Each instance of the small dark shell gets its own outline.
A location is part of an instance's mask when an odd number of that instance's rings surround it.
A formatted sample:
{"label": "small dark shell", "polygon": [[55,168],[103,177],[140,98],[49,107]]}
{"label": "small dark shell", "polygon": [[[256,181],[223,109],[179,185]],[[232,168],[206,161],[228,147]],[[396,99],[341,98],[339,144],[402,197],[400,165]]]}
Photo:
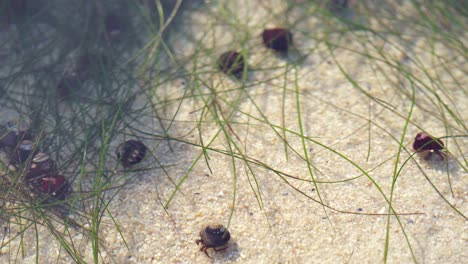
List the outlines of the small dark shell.
{"label": "small dark shell", "polygon": [[293,38],[292,34],[288,29],[282,28],[274,28],[270,29],[265,29],[262,34],[263,41],[265,46],[276,51],[282,52],[286,52],[292,44],[293,42]]}
{"label": "small dark shell", "polygon": [[122,143],[117,147],[116,152],[117,157],[124,167],[128,167],[139,163],[143,160],[145,156],[147,151],[147,147],[140,141],[136,140],[129,140]]}
{"label": "small dark shell", "polygon": [[81,86],[81,81],[79,77],[75,75],[68,74],[63,77],[60,80],[57,86],[57,94],[59,99],[61,100],[69,98],[72,94],[77,92]]}
{"label": "small dark shell", "polygon": [[25,131],[21,131],[18,129],[18,125],[12,122],[8,122],[8,123],[2,131],[1,129],[0,136],[0,147],[15,148],[21,140],[33,140],[33,137],[29,132]]}
{"label": "small dark shell", "polygon": [[328,9],[332,12],[340,12],[348,8],[349,6],[349,0],[329,0],[328,4],[327,2]]}
{"label": "small dark shell", "polygon": [[44,193],[51,195],[56,198],[60,199],[64,199],[66,193],[69,188],[69,186],[64,176],[60,175],[55,175],[57,176],[49,176],[41,178],[41,191]]}
{"label": "small dark shell", "polygon": [[27,175],[27,178],[33,181],[37,181],[40,176],[47,175],[55,175],[57,171],[56,170],[56,165],[54,161],[46,154],[43,152],[39,152],[34,155],[34,156],[31,161],[29,171]]}
{"label": "small dark shell", "polygon": [[18,136],[16,132],[12,131],[4,131],[6,132],[2,132],[0,136],[0,147],[8,147],[13,148],[17,145],[18,141]]}
{"label": "small dark shell", "polygon": [[105,21],[104,21],[106,33],[111,37],[114,37],[119,36],[122,30],[122,25],[121,18],[115,14],[113,13],[108,13],[105,18]]}
{"label": "small dark shell", "polygon": [[89,77],[90,73],[94,71],[95,69],[99,69],[102,67],[107,67],[109,63],[108,64],[108,59],[106,55],[102,54],[94,54],[86,53],[81,55],[76,58],[75,67],[75,73],[78,79],[83,81],[84,80]]}
{"label": "small dark shell", "polygon": [[27,0],[8,0],[4,1],[0,1],[0,22],[4,20],[7,20],[4,22],[8,23],[12,23],[16,22],[25,17],[27,13],[27,9],[28,5]]}
{"label": "small dark shell", "polygon": [[413,145],[413,149],[418,152],[429,151],[439,151],[444,149],[444,145],[442,141],[427,134],[423,132],[421,132],[416,135]]}
{"label": "small dark shell", "polygon": [[36,154],[35,154],[32,160],[32,162],[37,164],[41,164],[45,162],[51,161],[49,156],[45,153],[44,152],[40,152]]}
{"label": "small dark shell", "polygon": [[244,61],[243,56],[239,53],[235,51],[229,51],[220,55],[218,62],[219,69],[223,72],[227,74],[231,74],[235,75],[240,73],[243,71],[244,65]]}
{"label": "small dark shell", "polygon": [[200,232],[201,242],[206,248],[210,248],[221,249],[227,244],[230,239],[230,234],[228,230],[222,225],[218,224],[214,225],[209,225],[203,228]]}
{"label": "small dark shell", "polygon": [[18,145],[11,157],[10,159],[10,163],[13,164],[19,164],[23,163],[29,159],[33,154],[34,148],[34,144],[35,143],[30,140],[22,140]]}

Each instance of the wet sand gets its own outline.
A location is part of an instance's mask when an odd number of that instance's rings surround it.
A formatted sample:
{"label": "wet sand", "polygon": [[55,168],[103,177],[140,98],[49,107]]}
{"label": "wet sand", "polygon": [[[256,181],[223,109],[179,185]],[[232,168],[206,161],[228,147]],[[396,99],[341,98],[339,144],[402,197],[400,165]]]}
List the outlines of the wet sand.
{"label": "wet sand", "polygon": [[[405,164],[394,186],[392,206],[398,217],[387,216],[398,144],[392,137],[400,139],[412,101],[395,87],[400,85],[402,90],[411,91],[409,83],[396,71],[387,65],[356,54],[360,51],[376,55],[379,50],[366,48],[358,39],[366,33],[355,31],[330,33],[320,19],[304,8],[293,8],[284,16],[287,6],[281,1],[224,1],[232,14],[220,14],[221,4],[209,4],[201,10],[185,13],[181,21],[184,30],[171,34],[169,41],[180,60],[186,61],[185,70],[192,73],[195,66],[199,74],[192,78],[175,78],[157,87],[154,102],[186,97],[181,104],[169,104],[163,117],[176,120],[167,134],[174,138],[192,142],[195,146],[172,140],[145,140],[146,144],[154,151],[153,157],[145,161],[146,165],[154,164],[155,158],[166,170],[156,169],[142,173],[113,197],[109,210],[121,230],[125,243],[108,214],[104,215],[100,228],[102,263],[378,263],[383,261],[387,233],[389,237],[388,258],[389,263],[411,263],[413,254],[420,263],[461,263],[467,261],[467,221],[447,204],[452,204],[464,214],[468,211],[466,200],[468,182],[467,173],[450,157],[448,162],[428,162],[416,156]],[[416,76],[425,78],[418,65],[424,65],[427,70],[432,63],[425,36],[415,37],[412,47],[399,44],[398,38],[387,37],[393,45],[369,37],[368,45],[383,47],[388,58],[403,58],[402,50],[411,60],[401,60],[402,65]],[[412,140],[422,125],[434,135],[445,135],[445,128],[439,117],[430,113],[437,108],[425,103],[429,100],[419,90],[415,93],[419,103],[414,108],[404,141],[406,150],[401,153],[399,167],[410,157]],[[228,226],[232,238],[227,249],[219,252],[209,251],[213,261],[199,251],[195,241],[202,226],[213,221]],[[262,46],[260,35],[264,27],[293,24],[294,50],[287,55],[279,55]],[[217,72],[215,60],[218,54],[231,49],[243,50],[250,70],[244,82]],[[39,243],[39,263],[66,263],[71,260],[51,235],[42,235]],[[466,90],[451,83],[445,83],[445,96],[450,97],[464,118],[468,117]],[[77,232],[71,231],[77,247],[86,261],[93,262],[92,248],[88,238]],[[35,263],[36,257],[35,244],[25,243],[26,255],[17,259],[19,263]],[[1,261],[11,261],[16,242],[12,242],[12,249],[2,249]],[[461,69],[451,71],[462,84],[466,79]],[[200,144],[209,145],[207,167]],[[183,179],[183,183],[165,211],[164,206]],[[437,51],[450,57],[451,51],[440,44]],[[206,107],[202,99],[211,100],[216,91],[218,100]],[[236,26],[215,19],[216,15],[223,15],[227,21],[235,21]],[[26,233],[26,241],[34,241],[34,230]],[[136,106],[146,103],[146,97],[137,97]],[[230,125],[216,123],[215,114]],[[383,29],[374,21],[368,21],[376,30]],[[199,120],[203,137],[195,129]],[[331,56],[329,43],[336,45]],[[401,31],[410,36],[411,27]],[[112,142],[111,152],[117,147],[118,142]],[[155,133],[161,131],[160,127],[153,125]],[[361,85],[356,88],[348,78]],[[311,140],[301,141],[301,134]],[[440,191],[441,195],[436,192],[430,182]],[[196,54],[196,60],[186,60]],[[149,118],[147,123],[158,124]],[[37,227],[46,233],[45,227]]]}

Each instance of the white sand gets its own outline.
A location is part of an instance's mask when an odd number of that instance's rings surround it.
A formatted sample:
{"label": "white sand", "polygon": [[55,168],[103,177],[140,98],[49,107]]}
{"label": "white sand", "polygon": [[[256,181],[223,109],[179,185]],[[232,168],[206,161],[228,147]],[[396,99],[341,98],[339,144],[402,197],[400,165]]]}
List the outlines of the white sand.
{"label": "white sand", "polygon": [[[110,218],[106,215],[101,225],[103,263],[378,263],[383,261],[388,222],[388,205],[398,144],[388,133],[399,139],[411,104],[410,99],[397,91],[401,75],[387,66],[338,48],[333,59],[322,39],[327,39],[340,46],[377,55],[374,45],[383,48],[387,56],[397,58],[404,52],[412,59],[403,65],[426,83],[430,83],[416,65],[424,65],[424,69],[434,69],[444,81],[444,69],[436,68],[425,37],[415,37],[412,48],[404,45],[396,37],[391,44],[370,38],[368,51],[363,48],[364,33],[355,31],[326,37],[325,26],[317,16],[310,16],[311,11],[294,7],[286,18],[284,1],[222,1],[230,4],[208,4],[204,11],[187,12],[182,20],[183,32],[171,35],[170,43],[181,60],[189,58],[197,47],[212,57],[200,55],[185,66],[191,73],[195,64],[205,85],[198,90],[190,84],[190,80],[176,79],[158,87],[157,94],[168,99],[182,97],[187,89],[191,89],[196,99],[186,98],[174,118],[177,105],[169,105],[165,117],[177,120],[169,132],[170,136],[200,145],[199,131],[195,130],[197,120],[214,121],[212,113],[203,113],[202,90],[206,100],[211,100],[213,89],[218,92],[217,115],[230,116],[231,129],[225,126],[225,131],[250,161],[249,166],[241,159],[233,160],[229,155],[208,151],[210,172],[202,156],[202,149],[173,141],[145,141],[151,148],[160,143],[153,156],[166,167],[169,177],[160,169],[146,173],[120,191],[112,201],[109,208],[120,227],[128,247],[124,243]],[[432,164],[416,158],[405,165],[395,184],[392,205],[399,217],[390,216],[388,263],[408,263],[413,261],[408,241],[419,263],[462,263],[468,261],[466,253],[468,242],[467,221],[453,210],[431,186],[416,163],[446,199],[465,215],[468,210],[466,201],[468,181],[467,174],[451,157],[448,169],[441,163]],[[288,178],[289,185],[272,171],[261,167],[259,163],[301,179],[311,180],[300,136],[296,93],[300,93],[300,108],[304,135],[334,149],[367,171],[383,193],[365,176],[341,183],[318,183],[318,191],[312,183]],[[309,141],[305,145],[316,181],[338,181],[362,175],[358,169],[339,155]],[[265,26],[286,25],[299,20],[293,29],[295,45],[301,54],[310,54],[299,66],[267,50],[262,45],[259,36]],[[416,124],[435,135],[447,134],[436,107],[418,90],[416,94],[417,101],[404,142],[409,152],[415,134],[421,130]],[[215,260],[208,259],[195,244],[200,228],[207,223],[217,222],[229,225],[232,239],[227,250],[216,253],[209,251]],[[229,49],[245,49],[250,71],[246,86],[216,71],[213,58]],[[39,263],[66,263],[70,260],[52,236],[41,233]],[[229,151],[229,144],[219,125],[212,122],[202,124],[203,143],[213,149]],[[464,120],[468,117],[466,90],[448,80],[441,96],[452,100]],[[77,232],[73,239],[86,261],[92,262],[92,249],[88,239]],[[35,244],[30,242],[35,231],[27,232],[26,257],[18,257],[19,263],[33,263],[36,259]],[[371,100],[349,82],[340,71],[338,64],[369,94],[392,105],[387,108]],[[178,182],[188,173],[187,178],[166,211],[162,208],[174,191],[174,182]],[[15,241],[10,249],[2,249],[1,262],[16,260]],[[451,69],[449,60],[446,66],[461,84],[466,83],[465,69]],[[450,58],[450,51],[441,44],[434,47],[443,58]],[[286,155],[280,127],[287,127],[286,139],[290,147]],[[463,154],[467,156],[466,139],[459,139]],[[454,155],[459,155],[452,141],[447,145]],[[409,156],[404,151],[400,157],[399,168]],[[412,92],[409,83],[402,81],[402,90]],[[188,31],[194,39],[201,41],[201,46],[186,38]],[[384,30],[374,21],[368,21],[375,30]],[[401,31],[411,37],[411,26]],[[369,114],[373,124],[369,133],[368,122]],[[219,12],[228,8],[230,15]],[[333,209],[322,207],[319,200]],[[447,177],[451,180],[452,197]],[[222,16],[223,20],[215,20],[215,16]],[[369,141],[371,152],[367,160]],[[384,67],[376,72],[376,66]]]}

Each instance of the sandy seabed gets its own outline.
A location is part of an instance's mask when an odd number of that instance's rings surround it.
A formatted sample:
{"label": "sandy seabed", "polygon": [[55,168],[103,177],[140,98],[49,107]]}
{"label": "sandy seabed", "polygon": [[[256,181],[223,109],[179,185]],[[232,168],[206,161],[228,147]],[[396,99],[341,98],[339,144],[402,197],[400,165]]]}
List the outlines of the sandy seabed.
{"label": "sandy seabed", "polygon": [[[419,263],[467,263],[468,233],[467,220],[453,209],[450,204],[463,214],[467,212],[468,174],[450,156],[447,162],[428,162],[416,156],[405,163],[394,185],[391,205],[398,217],[388,215],[396,157],[400,140],[411,105],[411,86],[398,71],[384,62],[371,59],[358,53],[376,55],[383,49],[387,58],[401,58],[401,67],[428,84],[427,75],[420,69],[439,71],[439,80],[454,78],[461,84],[466,83],[466,69],[450,69],[450,77],[441,69],[436,67],[429,49],[450,59],[452,51],[441,43],[428,43],[426,36],[411,31],[411,27],[402,27],[400,36],[386,37],[387,42],[359,31],[329,32],[320,17],[313,15],[313,7],[303,3],[291,8],[283,1],[258,1],[209,1],[191,10],[185,10],[178,23],[181,30],[172,32],[168,41],[188,72],[198,71],[198,75],[191,78],[174,78],[158,86],[154,100],[156,104],[161,97],[179,102],[167,106],[164,118],[176,120],[168,133],[172,138],[181,138],[195,145],[170,140],[144,141],[155,153],[144,163],[151,164],[155,158],[166,170],[148,170],[115,194],[108,208],[113,218],[106,214],[100,226],[101,250],[100,260],[104,263],[378,263],[383,261],[387,234],[389,239],[388,263],[411,263],[414,257]],[[24,243],[24,257],[17,257],[18,240],[1,249],[0,263],[70,263],[69,258],[45,227],[37,227],[41,233],[38,251],[33,243]],[[406,151],[401,152],[398,170],[413,152],[411,145],[415,134],[423,129],[435,135],[446,135],[445,125],[435,113],[437,109],[419,89],[415,90],[416,101],[404,141]],[[228,226],[232,238],[227,249],[219,252],[209,251],[213,261],[199,251],[195,241],[202,226],[213,221]],[[294,50],[287,55],[276,54],[262,46],[260,35],[264,27],[288,26],[294,34]],[[217,71],[214,63],[218,54],[231,49],[242,51],[249,65],[245,80],[236,80]],[[468,116],[466,89],[449,80],[444,84],[443,99],[449,98],[465,120]],[[88,236],[72,230],[72,238],[85,260],[93,263],[92,247]],[[367,18],[365,23],[376,31],[384,31],[377,18]],[[396,16],[396,21],[414,11],[405,4]],[[166,210],[162,207],[170,199],[181,179],[185,179]],[[36,230],[26,231],[24,241],[35,241]],[[462,155],[467,156],[466,139],[460,139]],[[205,161],[200,144],[207,146],[209,160]],[[137,104],[145,105],[147,97],[137,97]],[[457,58],[451,63],[465,65],[464,58]],[[347,14],[359,21],[358,14]],[[212,98],[215,89],[218,100]],[[142,120],[155,125],[154,120]],[[308,139],[303,143],[301,133]],[[119,144],[113,142],[111,151]],[[113,222],[119,225],[121,235]]]}

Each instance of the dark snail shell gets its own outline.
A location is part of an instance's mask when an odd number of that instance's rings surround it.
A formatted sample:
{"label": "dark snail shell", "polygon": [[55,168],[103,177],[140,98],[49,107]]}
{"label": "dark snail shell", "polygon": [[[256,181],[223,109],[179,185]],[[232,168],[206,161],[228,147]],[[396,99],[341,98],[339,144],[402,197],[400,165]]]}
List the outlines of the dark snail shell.
{"label": "dark snail shell", "polygon": [[90,77],[91,73],[95,72],[99,73],[101,68],[109,66],[109,60],[107,56],[103,54],[84,53],[77,57],[75,62],[75,66],[74,73],[79,80],[83,81]]}
{"label": "dark snail shell", "polygon": [[122,22],[120,17],[113,13],[108,13],[105,18],[104,25],[105,23],[105,30],[109,37],[117,37],[121,32],[123,27]]}
{"label": "dark snail shell", "polygon": [[17,145],[18,141],[18,135],[16,132],[12,131],[5,131],[1,133],[0,138],[0,147],[8,147],[13,148]]}
{"label": "dark snail shell", "polygon": [[143,160],[145,156],[147,151],[147,147],[140,141],[136,140],[129,140],[122,143],[118,146],[116,150],[116,154],[118,159],[124,167],[128,167],[139,163]]}
{"label": "dark snail shell", "polygon": [[328,9],[332,12],[340,12],[348,8],[349,6],[349,0],[329,0],[327,4]]}
{"label": "dark snail shell", "polygon": [[230,234],[228,230],[222,225],[209,225],[202,229],[200,233],[201,239],[204,245],[211,248],[218,248],[223,246],[227,244],[230,239]]}
{"label": "dark snail shell", "polygon": [[5,22],[9,24],[12,23],[19,21],[20,19],[24,19],[24,18],[27,14],[28,5],[27,0],[8,0],[4,1],[0,1],[0,23]]}
{"label": "dark snail shell", "polygon": [[235,75],[240,73],[243,71],[244,67],[244,61],[243,56],[239,53],[235,51],[228,51],[222,54],[221,54],[218,60],[218,65],[220,70],[225,73],[227,74],[231,74]]}
{"label": "dark snail shell", "polygon": [[38,178],[44,175],[55,175],[57,170],[55,162],[45,153],[43,152],[39,152],[35,154],[30,163],[29,172],[28,170],[27,178],[33,181],[39,180],[38,179]]}
{"label": "dark snail shell", "polygon": [[207,250],[211,248],[217,251],[223,250],[227,248],[227,244],[230,239],[230,234],[228,230],[224,226],[220,224],[211,224],[204,227],[200,232],[200,239],[196,241],[197,244],[201,244],[203,246],[199,249],[202,251],[210,258],[212,258],[208,255]]}
{"label": "dark snail shell", "polygon": [[413,145],[413,149],[418,152],[427,151],[427,150],[432,151],[439,151],[444,149],[444,145],[442,141],[427,134],[423,132],[421,132],[416,135]]}
{"label": "dark snail shell", "polygon": [[272,28],[270,29],[265,29],[262,34],[263,41],[265,46],[268,48],[272,49],[279,52],[286,52],[292,44],[293,42],[293,38],[292,34],[288,29],[282,28]]}
{"label": "dark snail shell", "polygon": [[433,153],[434,153],[439,156],[441,160],[445,159],[446,155],[447,154],[443,151],[444,149],[444,144],[441,140],[423,132],[419,132],[416,136],[413,143],[413,149],[425,159],[428,160],[431,158]]}
{"label": "dark snail shell", "polygon": [[10,163],[15,165],[24,163],[26,161],[34,154],[35,150],[34,142],[30,140],[22,140],[15,149],[10,158]]}
{"label": "dark snail shell", "polygon": [[76,59],[75,66],[75,70],[77,77],[78,75],[80,79],[85,79],[86,74],[87,75],[89,67],[90,67],[93,61],[93,56],[90,54],[82,54]]}
{"label": "dark snail shell", "polygon": [[58,83],[56,88],[58,99],[62,100],[67,99],[71,97],[71,95],[76,94],[78,90],[79,91],[82,86],[82,82],[78,76],[70,74],[67,74],[61,78]]}
{"label": "dark snail shell", "polygon": [[18,125],[12,122],[8,122],[8,124],[1,130],[0,135],[0,147],[4,147],[10,149],[16,148],[17,144],[23,140],[33,140],[33,136],[28,132],[19,130]]}
{"label": "dark snail shell", "polygon": [[68,183],[63,175],[56,175],[54,176],[50,176],[42,177],[41,180],[41,191],[46,194],[48,194],[55,198],[63,200],[69,187]]}

